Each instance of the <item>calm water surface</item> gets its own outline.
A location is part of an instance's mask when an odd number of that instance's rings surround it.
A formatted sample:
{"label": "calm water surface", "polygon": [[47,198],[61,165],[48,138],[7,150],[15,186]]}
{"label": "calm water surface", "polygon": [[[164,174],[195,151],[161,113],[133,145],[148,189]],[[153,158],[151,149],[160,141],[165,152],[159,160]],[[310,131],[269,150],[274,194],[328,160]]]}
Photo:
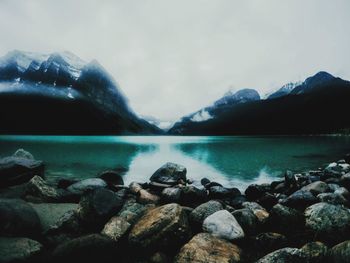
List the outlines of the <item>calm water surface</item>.
{"label": "calm water surface", "polygon": [[23,148],[33,154],[35,158],[43,160],[46,164],[46,176],[51,177],[63,177],[84,178],[93,177],[103,170],[123,166],[130,170],[123,176],[126,183],[133,181],[145,182],[151,176],[153,172],[163,164],[170,161],[184,165],[188,171],[188,178],[198,180],[204,177],[223,183],[242,188],[253,182],[266,182],[281,176],[286,169],[301,171],[317,168],[342,157],[345,153],[350,152],[350,137],[344,136],[316,136],[294,137],[236,137],[196,136],[192,137],[158,136],[0,136],[0,157],[13,154],[18,148]]}

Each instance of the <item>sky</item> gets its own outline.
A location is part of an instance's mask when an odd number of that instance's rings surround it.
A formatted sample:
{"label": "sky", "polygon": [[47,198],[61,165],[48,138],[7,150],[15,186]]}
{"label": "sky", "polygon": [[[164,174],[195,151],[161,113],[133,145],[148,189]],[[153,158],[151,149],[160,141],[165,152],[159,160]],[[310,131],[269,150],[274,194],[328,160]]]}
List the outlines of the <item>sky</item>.
{"label": "sky", "polygon": [[68,50],[87,61],[97,59],[115,79],[128,99],[131,107],[138,114],[154,116],[164,121],[173,121],[212,103],[229,90],[238,90],[244,88],[254,88],[262,95],[269,93],[287,83],[302,80],[322,70],[350,81],[350,1],[346,0],[158,0],[77,0],[0,0],[0,56],[14,49],[35,52],[49,53]]}

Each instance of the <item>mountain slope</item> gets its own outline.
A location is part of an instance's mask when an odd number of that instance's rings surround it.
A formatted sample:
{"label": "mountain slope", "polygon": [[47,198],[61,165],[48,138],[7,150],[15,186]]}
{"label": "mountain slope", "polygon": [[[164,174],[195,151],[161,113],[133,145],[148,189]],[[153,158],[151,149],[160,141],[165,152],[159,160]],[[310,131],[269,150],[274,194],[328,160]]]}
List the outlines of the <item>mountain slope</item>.
{"label": "mountain slope", "polygon": [[350,99],[350,83],[339,78],[331,77],[321,72],[303,82],[303,84],[296,87],[287,95],[271,99],[251,101],[244,103],[232,105],[213,118],[200,122],[194,122],[184,118],[173,126],[169,133],[173,134],[202,135],[263,134],[309,134],[330,133],[345,129],[350,127],[350,120],[344,116],[348,111],[348,102]]}
{"label": "mountain slope", "polygon": [[46,55],[17,51],[12,51],[0,59],[0,133],[63,134],[140,134],[161,133],[160,129],[139,118],[129,107],[126,98],[115,81],[97,61],[87,63],[70,52],[55,53]]}

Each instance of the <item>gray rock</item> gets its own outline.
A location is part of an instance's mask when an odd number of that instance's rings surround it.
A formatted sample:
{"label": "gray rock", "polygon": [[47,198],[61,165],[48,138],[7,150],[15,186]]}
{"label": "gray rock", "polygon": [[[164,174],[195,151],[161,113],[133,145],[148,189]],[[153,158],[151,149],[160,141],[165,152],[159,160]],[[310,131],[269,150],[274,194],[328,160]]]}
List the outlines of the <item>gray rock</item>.
{"label": "gray rock", "polygon": [[114,216],[107,222],[102,231],[101,234],[105,235],[114,240],[117,241],[126,234],[129,229],[130,229],[131,225],[125,218],[117,216]]}
{"label": "gray rock", "polygon": [[313,263],[325,262],[326,256],[327,258],[328,247],[324,244],[321,242],[317,241],[315,242],[311,242],[306,244],[300,249],[306,256],[308,260],[308,262]]}
{"label": "gray rock", "polygon": [[338,206],[326,203],[317,203],[307,208],[304,213],[306,220],[306,227],[314,236],[317,240],[332,243],[339,242],[343,241],[348,238],[350,231],[350,213],[348,209]]}
{"label": "gray rock", "polygon": [[173,163],[168,162],[160,168],[151,176],[150,181],[154,182],[167,184],[171,185],[175,185],[182,181],[182,182],[186,182],[187,179],[186,176],[187,171],[185,167],[181,165]]}
{"label": "gray rock", "polygon": [[18,199],[0,199],[0,230],[1,236],[15,236],[30,237],[34,237],[38,236],[41,230],[40,220],[35,210],[27,203],[22,200]]}
{"label": "gray rock", "polygon": [[343,196],[344,198],[349,199],[350,197],[350,192],[344,187],[340,187],[334,191],[334,194],[339,194]]}
{"label": "gray rock", "polygon": [[350,240],[346,240],[348,241],[345,241],[336,245],[330,249],[329,254],[329,262],[336,263],[347,263],[349,262],[350,254]]}
{"label": "gray rock", "polygon": [[328,185],[330,189],[331,192],[335,192],[336,190],[340,188],[341,187],[337,184],[333,183],[329,183]]}
{"label": "gray rock", "polygon": [[180,202],[181,198],[182,190],[179,188],[172,187],[170,188],[166,188],[162,191],[161,196],[162,196],[162,200],[164,200],[164,202],[176,202],[176,203]]}
{"label": "gray rock", "polygon": [[25,238],[16,238],[0,237],[0,262],[4,263],[17,262],[35,262],[42,251],[43,247],[40,243],[31,239]]}
{"label": "gray rock", "polygon": [[318,194],[325,193],[330,191],[330,189],[327,183],[321,181],[317,181],[307,185],[301,188],[301,191],[308,191],[312,193],[313,195],[317,196]]}
{"label": "gray rock", "polygon": [[229,240],[235,240],[244,238],[244,232],[243,230],[233,215],[226,210],[220,210],[209,216],[204,220],[203,225],[203,230],[217,237]]}
{"label": "gray rock", "polygon": [[135,222],[140,219],[147,210],[151,208],[154,208],[154,205],[143,205],[138,203],[133,200],[127,200],[124,204],[122,208],[117,215],[120,217],[124,218],[131,224],[137,223]]}
{"label": "gray rock", "polygon": [[297,209],[303,210],[307,207],[313,204],[318,202],[317,198],[309,191],[303,190],[298,190],[285,199],[280,202],[283,205]]}
{"label": "gray rock", "polygon": [[323,194],[319,194],[317,197],[320,202],[324,202],[336,205],[348,205],[349,202],[348,201],[343,195],[334,193],[321,193]]}
{"label": "gray rock", "polygon": [[196,207],[190,214],[190,222],[197,228],[202,226],[203,222],[207,217],[216,212],[223,209],[223,207],[221,203],[217,201],[211,200]]}
{"label": "gray rock", "polygon": [[251,210],[258,219],[258,220],[260,223],[264,223],[268,220],[269,214],[266,210],[266,209],[262,207],[262,206],[255,202],[244,202],[242,205],[243,208],[247,208]]}
{"label": "gray rock", "polygon": [[107,183],[103,180],[99,178],[88,178],[90,179],[86,179],[73,184],[68,187],[67,190],[74,194],[81,195],[86,192],[90,190],[93,190],[99,188],[103,188],[107,187]]}
{"label": "gray rock", "polygon": [[37,198],[41,201],[46,202],[57,202],[64,198],[63,192],[49,185],[39,176],[35,176],[27,183],[26,195],[30,195]]}
{"label": "gray rock", "polygon": [[270,211],[270,216],[268,220],[268,224],[271,230],[272,229],[280,233],[287,234],[291,234],[293,233],[302,231],[304,229],[305,221],[303,214],[299,211],[295,209],[281,205],[282,204],[276,204]]}
{"label": "gray rock", "polygon": [[253,211],[247,208],[243,208],[245,209],[239,209],[232,212],[232,214],[236,219],[244,231],[245,234],[250,235],[257,233],[258,229],[260,224],[258,219],[253,212]]}
{"label": "gray rock", "polygon": [[307,259],[305,254],[299,249],[295,248],[286,247],[275,251],[268,254],[262,258],[257,261],[257,263],[307,263]]}

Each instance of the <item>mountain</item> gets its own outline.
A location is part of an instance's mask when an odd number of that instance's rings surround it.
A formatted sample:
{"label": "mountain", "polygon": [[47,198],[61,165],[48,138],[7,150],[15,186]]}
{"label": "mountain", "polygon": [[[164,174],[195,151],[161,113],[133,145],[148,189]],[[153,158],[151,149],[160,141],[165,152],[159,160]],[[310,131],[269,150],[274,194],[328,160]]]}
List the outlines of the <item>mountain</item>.
{"label": "mountain", "polygon": [[287,95],[296,87],[302,84],[300,83],[302,82],[297,82],[295,83],[291,82],[284,85],[279,89],[268,96],[267,99],[271,99],[281,97]]}
{"label": "mountain", "polygon": [[0,133],[61,134],[140,134],[161,133],[160,129],[137,116],[129,107],[125,96],[116,82],[100,64],[95,60],[88,63],[71,53],[67,52],[48,54],[39,54],[14,50],[10,52],[0,59]]}
{"label": "mountain", "polygon": [[209,110],[210,117],[199,121],[186,117],[177,122],[169,131],[170,134],[195,135],[243,135],[296,134],[310,134],[333,133],[350,128],[350,119],[346,117],[348,110],[348,102],[350,99],[350,82],[337,78],[326,72],[320,72],[294,87],[289,87],[290,90],[285,95],[268,97],[268,99],[246,101],[242,103],[236,103],[217,108],[214,115]]}

